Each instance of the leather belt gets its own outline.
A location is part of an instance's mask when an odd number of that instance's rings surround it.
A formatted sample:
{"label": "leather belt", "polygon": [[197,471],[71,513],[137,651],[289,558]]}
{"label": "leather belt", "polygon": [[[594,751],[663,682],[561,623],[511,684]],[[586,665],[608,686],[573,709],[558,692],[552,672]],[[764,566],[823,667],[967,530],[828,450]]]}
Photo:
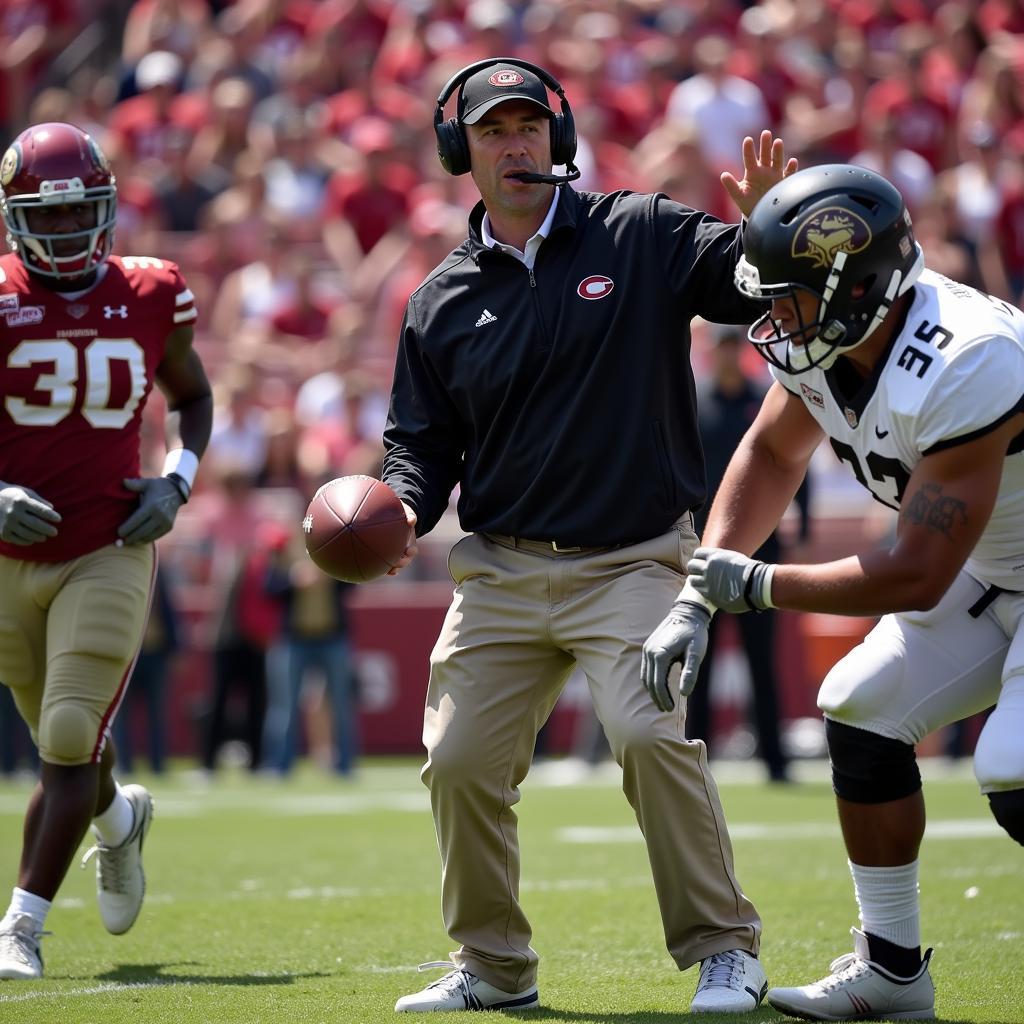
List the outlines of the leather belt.
{"label": "leather belt", "polygon": [[542,541],[484,532],[483,536],[492,541],[506,547],[534,552],[539,554],[570,555],[593,554],[614,549],[623,545],[589,546],[575,546],[563,545],[556,541]]}

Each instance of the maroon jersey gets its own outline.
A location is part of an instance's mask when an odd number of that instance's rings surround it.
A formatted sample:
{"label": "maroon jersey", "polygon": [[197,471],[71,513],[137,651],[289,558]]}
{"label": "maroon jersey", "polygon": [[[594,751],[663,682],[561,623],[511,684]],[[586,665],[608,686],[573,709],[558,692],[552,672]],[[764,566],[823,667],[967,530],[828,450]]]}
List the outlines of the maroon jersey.
{"label": "maroon jersey", "polygon": [[51,503],[62,517],[57,536],[26,547],[0,542],[0,555],[25,560],[51,562],[72,559],[116,541],[118,526],[137,508],[138,496],[124,489],[122,480],[140,476],[140,420],[171,330],[192,324],[197,316],[193,298],[176,264],[150,257],[110,257],[101,280],[85,294],[70,298],[33,280],[16,254],[0,257],[0,481],[29,487]]}

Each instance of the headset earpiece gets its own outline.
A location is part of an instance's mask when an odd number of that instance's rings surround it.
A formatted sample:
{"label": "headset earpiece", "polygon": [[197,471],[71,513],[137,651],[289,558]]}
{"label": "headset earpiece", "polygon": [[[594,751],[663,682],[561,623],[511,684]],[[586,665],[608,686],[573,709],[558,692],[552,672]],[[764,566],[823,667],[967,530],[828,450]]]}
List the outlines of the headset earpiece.
{"label": "headset earpiece", "polygon": [[577,140],[573,114],[566,99],[559,89],[561,97],[561,113],[552,115],[550,128],[551,132],[551,141],[552,163],[556,165],[564,164],[569,166],[573,162],[577,147]]}
{"label": "headset earpiece", "polygon": [[435,119],[435,132],[438,156],[443,168],[451,175],[461,175],[470,171],[470,158],[467,140],[463,129],[456,117],[438,123]]}

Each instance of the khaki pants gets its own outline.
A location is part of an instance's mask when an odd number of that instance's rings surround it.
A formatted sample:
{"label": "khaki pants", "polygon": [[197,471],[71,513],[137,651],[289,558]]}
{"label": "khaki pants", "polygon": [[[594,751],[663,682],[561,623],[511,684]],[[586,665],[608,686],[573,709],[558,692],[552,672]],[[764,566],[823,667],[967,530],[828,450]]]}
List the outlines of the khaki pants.
{"label": "khaki pants", "polygon": [[623,773],[623,788],[646,840],[668,949],[681,970],[714,953],[732,949],[759,950],[760,918],[735,879],[732,850],[716,786],[708,770],[704,742],[685,740],[683,701],[672,714],[659,712],[640,683],[641,644],[664,616],[682,585],[685,561],[697,543],[689,515],[667,534],[636,545],[561,554],[543,543],[473,535],[457,543],[448,562],[457,588],[432,656],[423,738],[429,756],[422,775],[429,788],[442,863],[442,909],[447,932],[462,948],[452,955],[456,963],[506,992],[520,992],[536,982],[538,956],[530,945],[532,931],[519,902],[519,850],[515,806],[531,761],[536,735],[551,711],[575,663],[586,675],[596,710]]}
{"label": "khaki pants", "polygon": [[63,766],[98,762],[115,714],[121,702],[142,641],[155,578],[156,556],[153,544],[118,546],[110,545],[70,561],[55,563],[21,561],[0,556],[0,682],[10,687],[20,714],[28,725],[44,762]]}

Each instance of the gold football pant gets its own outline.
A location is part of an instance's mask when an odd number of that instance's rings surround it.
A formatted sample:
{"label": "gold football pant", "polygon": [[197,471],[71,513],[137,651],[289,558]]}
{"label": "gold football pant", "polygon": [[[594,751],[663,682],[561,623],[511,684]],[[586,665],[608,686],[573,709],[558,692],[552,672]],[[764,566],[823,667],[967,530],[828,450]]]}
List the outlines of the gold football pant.
{"label": "gold football pant", "polygon": [[649,634],[662,620],[682,586],[685,563],[697,543],[689,515],[664,536],[626,547],[557,554],[549,544],[477,535],[461,540],[448,560],[457,589],[432,655],[423,738],[428,755],[422,776],[429,788],[442,863],[442,910],[448,935],[461,945],[453,960],[504,992],[520,992],[536,982],[538,956],[531,947],[532,930],[519,901],[520,863],[515,806],[531,761],[537,732],[551,711],[575,663],[585,673],[596,711],[623,772],[623,786],[646,842],[668,950],[681,970],[712,954],[730,949],[759,950],[760,919],[735,878],[731,845],[716,785],[708,770],[705,743],[684,739],[684,701],[671,714],[658,711],[640,682],[641,647]]}
{"label": "gold football pant", "polygon": [[0,680],[11,688],[19,712],[29,726],[44,763],[74,765],[98,762],[113,718],[122,699],[143,635],[154,582],[156,558],[154,545],[108,546],[73,560],[56,563],[34,562],[0,557]]}

